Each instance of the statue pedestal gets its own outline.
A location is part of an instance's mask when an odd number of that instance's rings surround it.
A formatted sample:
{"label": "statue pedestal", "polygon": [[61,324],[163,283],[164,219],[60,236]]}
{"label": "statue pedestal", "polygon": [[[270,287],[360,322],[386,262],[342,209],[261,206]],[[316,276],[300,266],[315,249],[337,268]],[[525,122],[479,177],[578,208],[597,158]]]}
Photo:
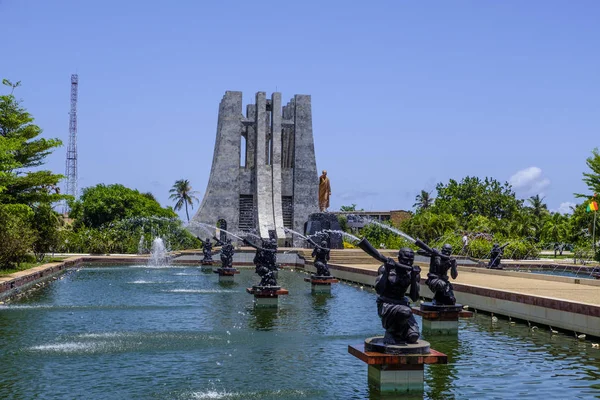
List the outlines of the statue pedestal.
{"label": "statue pedestal", "polygon": [[415,307],[412,308],[413,314],[422,316],[422,329],[423,333],[428,333],[434,335],[453,335],[458,333],[458,321],[459,317],[468,318],[473,316],[473,313],[468,311],[463,310],[461,304],[449,305],[435,305],[430,302],[423,302],[419,308]]}
{"label": "statue pedestal", "polygon": [[214,261],[212,260],[202,260],[201,263],[201,272],[205,272],[206,273],[211,272],[213,271],[212,266],[214,263]]}
{"label": "statue pedestal", "polygon": [[254,295],[254,306],[257,308],[278,308],[278,297],[281,295],[285,295],[289,294],[288,290],[284,289],[279,286],[253,286],[252,288],[248,288],[245,290],[249,293]]}
{"label": "statue pedestal", "polygon": [[424,364],[447,364],[447,356],[430,348],[430,343],[419,339],[416,344],[393,345],[387,345],[383,343],[383,336],[366,339],[363,345],[348,345],[348,352],[368,365],[368,378],[369,384],[374,386],[382,392],[399,392],[403,393],[416,392],[423,392],[424,384]]}
{"label": "statue pedestal", "polygon": [[340,281],[331,276],[320,276],[312,275],[309,277],[305,277],[303,281],[311,283],[311,293],[331,293],[331,285]]}
{"label": "statue pedestal", "polygon": [[[324,230],[341,231],[341,227],[336,215],[328,212],[321,212],[317,213],[309,214],[304,234],[309,236],[313,235]],[[330,249],[343,249],[343,242],[341,233],[337,232],[330,232],[322,237],[327,241],[327,247]],[[297,248],[307,244],[299,239],[294,239],[299,241],[296,244]],[[320,243],[321,237],[313,238],[313,239]]]}
{"label": "statue pedestal", "polygon": [[234,278],[235,274],[239,274],[241,272],[235,268],[219,268],[213,271],[213,272],[218,274],[219,276],[219,282],[234,282]]}

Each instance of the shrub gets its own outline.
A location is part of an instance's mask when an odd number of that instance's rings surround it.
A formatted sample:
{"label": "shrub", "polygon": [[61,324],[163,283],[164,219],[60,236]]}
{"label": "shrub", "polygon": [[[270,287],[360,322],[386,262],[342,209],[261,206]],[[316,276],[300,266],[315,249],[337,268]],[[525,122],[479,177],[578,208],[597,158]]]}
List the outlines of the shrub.
{"label": "shrub", "polygon": [[33,214],[32,210],[27,206],[19,204],[12,205],[0,205],[0,268],[9,268],[20,263],[23,258],[31,250],[35,235],[30,226],[30,221]]}

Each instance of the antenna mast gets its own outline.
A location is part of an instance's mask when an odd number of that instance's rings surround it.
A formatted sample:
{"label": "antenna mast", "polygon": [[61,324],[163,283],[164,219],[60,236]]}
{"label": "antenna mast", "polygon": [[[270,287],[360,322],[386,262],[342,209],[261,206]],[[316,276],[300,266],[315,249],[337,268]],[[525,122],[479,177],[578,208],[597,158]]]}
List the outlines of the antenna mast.
{"label": "antenna mast", "polygon": [[[66,158],[66,174],[67,179],[66,194],[74,196],[74,198],[78,198],[77,178],[78,180],[77,169],[77,110],[78,88],[78,74],[71,74],[71,82],[69,124],[69,140]],[[65,203],[65,213],[68,212],[68,207]]]}

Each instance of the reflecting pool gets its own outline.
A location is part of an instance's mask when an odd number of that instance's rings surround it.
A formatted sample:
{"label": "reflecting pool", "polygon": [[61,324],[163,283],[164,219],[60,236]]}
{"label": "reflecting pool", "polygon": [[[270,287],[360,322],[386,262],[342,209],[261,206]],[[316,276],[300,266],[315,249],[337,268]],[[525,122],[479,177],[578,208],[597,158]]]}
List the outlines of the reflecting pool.
{"label": "reflecting pool", "polygon": [[234,284],[219,284],[217,274],[204,274],[197,267],[93,266],[69,272],[64,277],[20,300],[0,307],[0,390],[4,399],[297,399],[490,398],[588,398],[600,396],[600,350],[569,336],[552,334],[543,330],[530,331],[526,325],[511,325],[505,320],[492,325],[490,316],[481,315],[469,320],[461,320],[459,338],[425,337],[434,348],[449,355],[449,365],[425,366],[425,395],[416,397],[381,395],[368,387],[365,364],[347,353],[347,345],[361,343],[366,337],[383,334],[376,311],[375,294],[370,290],[343,284],[335,285],[331,295],[312,295],[302,273],[280,270],[279,281],[291,294],[280,298],[280,310],[254,310],[251,297],[244,289],[260,280],[251,270],[242,270]]}

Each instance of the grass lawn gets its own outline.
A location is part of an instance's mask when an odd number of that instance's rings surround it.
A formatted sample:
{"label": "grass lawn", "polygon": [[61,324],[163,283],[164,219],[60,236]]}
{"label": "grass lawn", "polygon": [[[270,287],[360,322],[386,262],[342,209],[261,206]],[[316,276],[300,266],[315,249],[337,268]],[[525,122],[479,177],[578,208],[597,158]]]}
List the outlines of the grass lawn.
{"label": "grass lawn", "polygon": [[68,257],[47,257],[41,262],[25,263],[25,262],[14,268],[0,269],[0,277],[2,277],[14,273],[37,267],[44,264],[55,262],[59,262],[63,260]]}

